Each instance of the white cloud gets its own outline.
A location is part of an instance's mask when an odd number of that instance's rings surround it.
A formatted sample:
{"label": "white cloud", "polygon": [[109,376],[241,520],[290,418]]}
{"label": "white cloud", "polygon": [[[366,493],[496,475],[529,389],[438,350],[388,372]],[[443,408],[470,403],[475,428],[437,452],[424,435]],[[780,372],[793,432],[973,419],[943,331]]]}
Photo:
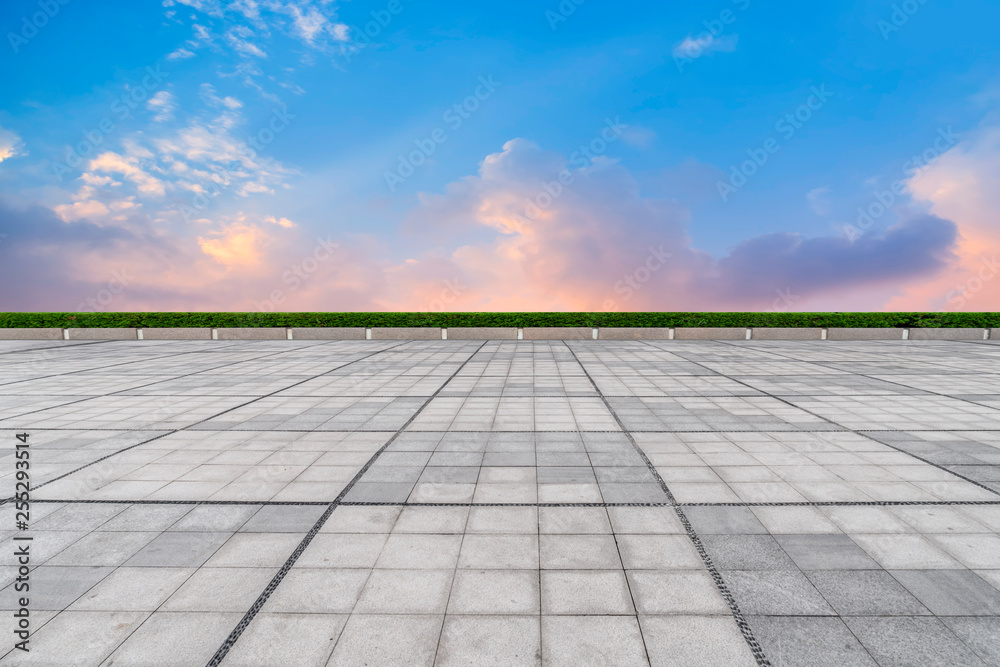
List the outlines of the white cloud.
{"label": "white cloud", "polygon": [[138,190],[142,194],[162,197],[165,193],[165,185],[163,181],[149,174],[140,167],[138,159],[134,157],[126,157],[112,151],[108,151],[99,155],[88,164],[88,170],[111,173],[119,173],[136,185]]}
{"label": "white cloud", "polygon": [[[347,41],[349,33],[349,27],[341,23],[335,23],[330,20],[317,9],[313,7],[299,6],[294,3],[290,3],[282,9],[291,15],[293,21],[294,33],[310,46],[316,46],[319,37],[325,34],[331,35],[336,41]],[[280,7],[280,3],[270,3],[274,7]]]}
{"label": "white cloud", "polygon": [[101,186],[119,186],[121,183],[108,176],[99,176],[86,172],[80,175],[80,177],[87,185],[100,187]]}
{"label": "white cloud", "polygon": [[182,60],[194,57],[195,53],[187,48],[181,47],[169,54],[168,53],[167,60]]}
{"label": "white cloud", "polygon": [[56,206],[54,209],[57,215],[65,222],[77,221],[86,218],[101,217],[109,213],[109,209],[101,202],[94,200],[84,200],[69,204]]}
{"label": "white cloud", "polygon": [[153,118],[154,122],[160,122],[172,119],[173,114],[177,107],[176,99],[169,91],[159,91],[146,102],[147,108],[154,113]]}
{"label": "white cloud", "polygon": [[201,98],[212,106],[219,108],[223,107],[233,111],[237,110],[243,107],[243,103],[238,99],[231,96],[221,97],[217,94],[213,85],[209,83],[204,83],[199,87]]}
{"label": "white cloud", "polygon": [[13,132],[0,127],[0,163],[13,157],[26,154],[23,150],[23,144],[19,136]]}
{"label": "white cloud", "polygon": [[285,217],[277,218],[274,216],[269,216],[263,219],[265,222],[278,225],[285,228],[291,228],[296,227],[296,224],[292,221]]}
{"label": "white cloud", "polygon": [[694,37],[688,36],[674,48],[673,55],[679,57],[693,59],[715,52],[731,52],[735,50],[738,40],[738,36],[734,34],[717,37],[705,33]]}
{"label": "white cloud", "polygon": [[245,56],[250,56],[258,58],[267,58],[267,55],[261,48],[250,40],[255,37],[254,32],[245,26],[239,25],[232,28],[226,33],[225,37],[228,43],[239,53]]}

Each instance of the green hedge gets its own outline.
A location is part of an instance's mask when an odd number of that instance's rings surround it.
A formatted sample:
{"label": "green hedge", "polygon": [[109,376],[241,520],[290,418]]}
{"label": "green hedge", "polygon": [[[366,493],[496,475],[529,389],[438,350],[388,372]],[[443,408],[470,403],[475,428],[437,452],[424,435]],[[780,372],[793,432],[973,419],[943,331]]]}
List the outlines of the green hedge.
{"label": "green hedge", "polygon": [[38,313],[0,313],[0,328],[71,327],[372,327],[540,327],[559,326],[600,327],[868,327],[883,328],[1000,327],[1000,314],[991,312],[965,313],[871,313],[673,312],[460,313],[405,313],[371,312],[311,313],[168,312]]}

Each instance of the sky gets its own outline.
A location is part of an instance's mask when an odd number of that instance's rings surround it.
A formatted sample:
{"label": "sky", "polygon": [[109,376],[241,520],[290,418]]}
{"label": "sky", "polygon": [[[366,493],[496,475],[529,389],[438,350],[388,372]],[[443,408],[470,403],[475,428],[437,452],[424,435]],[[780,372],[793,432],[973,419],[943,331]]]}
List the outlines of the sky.
{"label": "sky", "polygon": [[414,0],[5,0],[0,12],[0,310],[17,311],[764,311],[995,310],[1000,302],[1000,42],[995,36],[1000,4],[983,0],[863,0],[785,5],[752,0],[669,3],[587,0],[486,3]]}

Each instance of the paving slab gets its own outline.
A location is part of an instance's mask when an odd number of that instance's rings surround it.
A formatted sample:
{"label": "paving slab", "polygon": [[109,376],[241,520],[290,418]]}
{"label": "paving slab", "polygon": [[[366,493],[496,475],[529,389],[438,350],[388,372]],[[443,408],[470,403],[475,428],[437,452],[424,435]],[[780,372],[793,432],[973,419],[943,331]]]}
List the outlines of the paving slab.
{"label": "paving slab", "polygon": [[[994,345],[967,340],[918,343],[884,340],[746,340],[744,328],[727,338],[592,340],[592,329],[578,328],[579,338],[513,340],[482,332],[417,339],[404,330],[392,345],[362,340],[364,331],[296,344],[280,328],[270,341],[227,338],[223,345],[180,337],[93,344],[0,340],[0,370],[6,371],[0,438],[29,433],[33,501],[28,529],[15,531],[14,507],[7,502],[5,539],[31,535],[32,663],[131,665],[383,664],[996,665],[1000,611],[1000,384]],[[17,570],[0,568],[0,611],[14,612]],[[0,475],[13,485],[18,467],[12,446],[0,449]],[[29,664],[8,645],[2,663]]]}

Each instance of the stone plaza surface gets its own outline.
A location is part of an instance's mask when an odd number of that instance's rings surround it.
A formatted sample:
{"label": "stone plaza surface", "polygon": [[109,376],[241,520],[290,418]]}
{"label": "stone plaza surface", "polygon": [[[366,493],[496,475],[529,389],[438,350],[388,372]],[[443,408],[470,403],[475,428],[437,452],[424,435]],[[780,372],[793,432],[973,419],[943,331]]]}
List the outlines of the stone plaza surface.
{"label": "stone plaza surface", "polygon": [[[1000,665],[1000,341],[757,341],[207,340],[81,341],[0,341],[0,483],[4,484],[0,529],[4,552],[0,612],[7,618],[0,664],[23,665],[837,665]],[[30,654],[15,648],[15,537],[31,536]],[[14,502],[17,433],[28,433],[32,495],[29,530],[16,530]]]}

